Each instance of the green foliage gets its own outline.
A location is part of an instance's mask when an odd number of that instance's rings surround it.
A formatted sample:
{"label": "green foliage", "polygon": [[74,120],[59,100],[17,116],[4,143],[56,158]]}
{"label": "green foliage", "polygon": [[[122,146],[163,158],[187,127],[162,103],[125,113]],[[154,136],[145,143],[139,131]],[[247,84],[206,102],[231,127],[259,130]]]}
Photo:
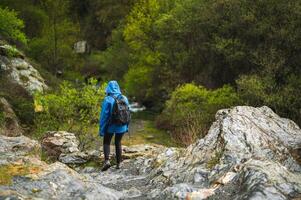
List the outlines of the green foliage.
{"label": "green foliage", "polygon": [[108,75],[108,79],[121,80],[128,70],[129,60],[129,49],[127,43],[125,43],[123,36],[123,31],[122,27],[119,27],[112,32],[111,39],[111,43],[112,45],[105,50],[107,51],[102,52],[101,66],[102,66],[107,73]]}
{"label": "green foliage", "polygon": [[4,52],[2,52],[6,57],[11,58],[20,56],[21,54],[16,48],[10,45],[5,44],[1,47],[5,47],[1,50]]}
{"label": "green foliage", "polygon": [[281,86],[277,85],[275,79],[271,79],[271,75],[264,75],[260,76],[256,75],[250,75],[248,76],[243,76],[237,80],[238,87],[238,91],[240,96],[248,105],[257,106],[267,105],[276,111],[280,116],[284,116],[289,118],[300,124],[301,122],[300,112],[299,108],[301,107],[301,80],[300,76],[293,75],[289,76],[285,83]]}
{"label": "green foliage", "polygon": [[[123,37],[112,42],[113,52],[110,48],[106,53],[108,58],[113,57],[118,51],[129,52],[122,60],[125,64],[119,64],[125,73],[124,80],[126,87],[137,100],[161,104],[157,99],[165,99],[177,85],[193,81],[209,88],[216,88],[226,84],[235,84],[235,80],[242,74],[255,73],[263,71],[271,75],[272,79],[275,79],[275,84],[283,85],[287,81],[283,81],[292,75],[301,73],[298,64],[301,58],[298,54],[300,50],[300,34],[301,8],[300,1],[294,0],[289,3],[283,0],[277,1],[265,1],[261,2],[230,0],[231,1],[216,0],[212,1],[196,0],[170,1],[147,0],[136,2],[122,27]],[[142,83],[147,82],[151,87],[138,87],[134,89],[133,84],[137,84],[141,82],[132,80],[138,77]],[[278,73],[278,78],[273,78]],[[146,71],[150,73],[142,74]],[[124,45],[116,45],[121,43]]]}
{"label": "green foliage", "polygon": [[172,94],[170,99],[166,102],[166,106],[162,114],[157,120],[157,126],[170,130],[174,138],[185,145],[189,144],[201,136],[204,136],[214,118],[216,111],[220,109],[227,108],[240,103],[240,99],[233,88],[227,85],[221,88],[214,90],[208,90],[202,86],[198,86],[194,84],[186,84],[177,88]]}
{"label": "green foliage", "polygon": [[0,6],[0,35],[1,35],[7,39],[14,40],[12,41],[17,41],[21,42],[25,44],[27,43],[27,39],[25,35],[22,31],[22,30],[24,27],[23,21],[21,20],[17,17],[17,13],[13,11],[6,8],[1,8]]}
{"label": "green foliage", "polygon": [[126,46],[129,50],[128,70],[124,77],[126,88],[131,96],[135,97],[139,101],[150,106],[154,105],[160,105],[167,95],[170,84],[173,80],[168,78],[170,74],[166,71],[166,67],[163,61],[164,59],[164,54],[160,51],[158,51],[157,45],[160,43],[157,31],[155,28],[156,22],[164,13],[168,11],[173,3],[173,1],[167,1],[149,0],[147,1],[138,1],[132,9],[131,12],[127,17],[123,32],[124,40],[127,45]]}
{"label": "green foliage", "polygon": [[29,44],[29,55],[39,62],[39,63],[48,68],[49,71],[55,72],[58,70],[62,70],[67,69],[74,65],[78,64],[78,59],[75,53],[72,48],[78,37],[79,28],[77,24],[73,23],[67,16],[68,8],[68,1],[62,1],[56,0],[54,1],[45,1],[43,4],[43,8],[47,15],[47,19],[42,31],[42,36],[40,37],[33,38]]}
{"label": "green foliage", "polygon": [[38,6],[40,2],[33,0],[1,0],[0,2],[0,6],[9,8],[16,11],[18,14],[19,18],[23,20],[24,22],[25,28],[24,26],[24,31],[27,37],[31,39],[32,38],[36,37],[41,36],[41,32],[45,23],[47,19],[46,13]]}
{"label": "green foliage", "polygon": [[148,94],[148,92],[152,89],[151,80],[151,76],[152,70],[146,67],[136,67],[138,68],[133,68],[129,70],[125,77],[126,83],[125,85],[128,93],[131,95],[132,95],[139,99],[147,98]]}
{"label": "green foliage", "polygon": [[[28,42],[28,46],[25,50],[27,55],[32,58],[40,64],[46,69],[54,74],[59,70],[61,71],[68,70],[72,67],[73,70],[83,65],[82,64],[81,60],[73,50],[74,43],[80,39],[80,30],[78,22],[73,21],[70,12],[70,0],[47,0],[43,1],[25,0],[1,0],[0,5],[17,11],[20,18],[24,21],[26,34],[30,39]],[[20,29],[23,28],[23,23],[20,19],[20,25],[14,25],[15,22],[8,21],[5,18],[5,23]],[[0,26],[5,28],[1,21],[1,13],[0,16]],[[8,33],[11,37],[12,33]]]}
{"label": "green foliage", "polygon": [[[53,72],[63,69],[68,79],[78,79],[79,66],[85,66],[80,73],[90,76],[97,76],[103,80],[110,79],[118,79],[131,98],[148,106],[160,110],[173,91],[177,91],[183,98],[172,96],[166,105],[165,111],[161,116],[160,124],[169,129],[192,133],[196,135],[205,130],[217,108],[230,106],[240,103],[256,106],[266,105],[271,107],[281,116],[291,118],[300,124],[300,109],[301,45],[301,2],[297,0],[268,0],[264,1],[218,0],[207,1],[203,0],[130,0],[126,1],[108,0],[101,1],[81,0],[47,0],[43,1],[27,0],[1,0],[0,5],[17,11],[26,25],[25,30],[29,38],[29,55]],[[85,38],[96,51],[85,58],[85,64],[71,49],[77,38]],[[1,9],[2,14],[9,12],[13,23],[0,20],[0,24],[6,24],[12,27],[18,23],[17,30],[22,30],[22,23],[16,19],[16,13],[6,9]],[[177,86],[192,82],[203,87],[187,86],[186,90],[196,91],[197,97],[180,90]],[[243,102],[237,102],[237,96],[231,87],[223,87],[226,83],[238,88],[238,93]],[[179,113],[174,116],[168,116],[169,107],[174,109]],[[186,117],[184,125],[177,122]],[[172,100],[180,101],[178,108]],[[188,114],[180,113],[181,109],[186,110]],[[188,136],[187,141],[194,137]],[[196,102],[189,100],[196,98]],[[210,90],[204,88],[217,89]]]}
{"label": "green foliage", "polygon": [[81,87],[75,88],[71,84],[67,82],[63,82],[59,90],[55,92],[51,92],[47,94],[36,94],[35,99],[36,105],[40,105],[44,111],[37,113],[35,121],[36,129],[36,137],[41,137],[45,131],[54,130],[67,130],[76,133],[80,141],[82,148],[89,142],[89,139],[93,139],[93,133],[89,132],[89,128],[93,125],[98,123],[100,108],[100,104],[104,96],[104,84],[101,88],[97,88],[95,80],[90,80],[90,83]]}

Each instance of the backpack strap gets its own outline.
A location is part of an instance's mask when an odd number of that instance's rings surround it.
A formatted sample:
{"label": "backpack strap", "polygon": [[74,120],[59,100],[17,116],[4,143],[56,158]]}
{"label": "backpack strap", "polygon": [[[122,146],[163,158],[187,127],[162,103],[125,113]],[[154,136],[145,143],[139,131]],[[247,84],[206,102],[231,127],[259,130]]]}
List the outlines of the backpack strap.
{"label": "backpack strap", "polygon": [[114,95],[110,95],[113,99],[114,97],[114,100],[118,102],[118,101],[122,99],[118,97],[122,97],[123,99],[123,95],[121,94],[119,94],[116,98]]}

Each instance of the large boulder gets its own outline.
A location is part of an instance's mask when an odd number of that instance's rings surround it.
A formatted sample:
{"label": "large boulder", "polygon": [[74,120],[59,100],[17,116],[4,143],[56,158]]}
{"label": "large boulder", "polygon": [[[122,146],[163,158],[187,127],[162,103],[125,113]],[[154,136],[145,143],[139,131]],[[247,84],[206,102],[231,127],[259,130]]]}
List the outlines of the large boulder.
{"label": "large boulder", "polygon": [[45,135],[41,143],[44,154],[48,157],[53,160],[58,160],[66,164],[79,164],[87,162],[88,158],[87,154],[79,151],[79,142],[75,135],[75,134],[64,131],[50,131],[45,134]]}
{"label": "large boulder", "polygon": [[293,121],[279,117],[270,108],[266,107],[257,108],[242,106],[218,111],[216,115],[216,120],[211,127],[206,137],[189,146],[185,151],[180,153],[176,151],[168,156],[166,156],[166,152],[160,154],[153,161],[151,167],[156,163],[160,166],[154,170],[149,167],[149,171],[152,175],[152,183],[155,187],[166,188],[160,192],[155,189],[150,193],[154,198],[163,199],[203,199],[207,198],[214,199],[287,199],[300,197],[301,189],[301,167],[296,158],[292,157],[291,151],[300,151],[301,147],[301,130]]}
{"label": "large boulder", "polygon": [[0,135],[11,136],[18,136],[22,135],[23,131],[20,125],[19,124],[18,119],[10,104],[7,102],[5,98],[0,98]]}
{"label": "large boulder", "polygon": [[41,148],[40,149],[40,145],[37,141],[29,139],[29,138],[24,136],[14,137],[9,137],[1,135],[0,136],[0,166],[3,165],[7,165],[12,163],[21,161],[25,159],[29,156],[34,157],[39,157]]}
{"label": "large boulder", "polygon": [[37,91],[41,92],[47,89],[48,87],[40,74],[25,58],[23,54],[18,51],[18,50],[11,46],[6,44],[7,45],[1,45],[0,48],[0,70],[4,71],[7,75],[8,79],[24,88],[30,95],[32,95]]}
{"label": "large boulder", "polygon": [[79,174],[64,164],[59,162],[56,162],[50,165],[40,160],[39,156],[40,146],[37,141],[32,140],[24,136],[16,137],[8,137],[0,135],[0,199],[65,199],[110,200],[115,200],[123,198],[123,193],[105,187],[91,178]]}
{"label": "large boulder", "polygon": [[[207,135],[186,149],[175,148],[153,147],[137,158],[123,162],[122,170],[109,169],[106,173],[99,173],[88,168],[80,172],[91,176],[103,185],[123,192],[128,198],[147,199],[184,199],[190,200],[213,199],[264,199],[297,199],[301,197],[301,168],[299,161],[301,145],[301,130],[293,121],[279,117],[268,107],[257,108],[242,106],[218,111],[216,115],[216,120],[212,125]],[[138,153],[144,151],[144,147],[134,148],[125,148],[126,152]],[[135,191],[134,197],[130,191]]]}

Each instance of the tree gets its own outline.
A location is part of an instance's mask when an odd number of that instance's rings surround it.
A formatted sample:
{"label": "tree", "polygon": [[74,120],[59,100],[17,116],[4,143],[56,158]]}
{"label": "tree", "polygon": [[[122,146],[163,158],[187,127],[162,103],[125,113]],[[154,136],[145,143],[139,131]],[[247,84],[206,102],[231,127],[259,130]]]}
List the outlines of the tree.
{"label": "tree", "polygon": [[47,19],[43,28],[41,37],[34,37],[30,43],[30,55],[55,74],[59,70],[69,69],[72,65],[76,64],[76,55],[73,51],[73,46],[79,36],[79,26],[71,21],[72,20],[68,17],[69,7],[69,1],[65,0],[44,0],[46,1],[41,1],[40,5],[46,14],[47,15]]}
{"label": "tree", "polygon": [[71,12],[74,19],[80,23],[82,33],[92,46],[93,48],[97,48],[99,50],[105,50],[108,46],[111,40],[111,35],[113,30],[119,26],[123,21],[126,16],[130,11],[135,1],[135,0],[80,0],[74,0],[70,2],[71,6]]}
{"label": "tree", "polygon": [[24,25],[23,21],[18,18],[16,12],[10,10],[6,8],[0,8],[0,36],[4,37],[4,39],[12,40],[16,42],[17,41],[22,43],[25,44],[27,43],[27,39],[25,35],[22,31],[23,27],[24,29]]}
{"label": "tree", "polygon": [[0,6],[7,7],[17,12],[20,19],[24,21],[25,28],[24,26],[24,31],[27,37],[30,39],[34,37],[38,37],[42,35],[41,34],[46,18],[46,13],[40,8],[37,0],[1,0],[0,2]]}

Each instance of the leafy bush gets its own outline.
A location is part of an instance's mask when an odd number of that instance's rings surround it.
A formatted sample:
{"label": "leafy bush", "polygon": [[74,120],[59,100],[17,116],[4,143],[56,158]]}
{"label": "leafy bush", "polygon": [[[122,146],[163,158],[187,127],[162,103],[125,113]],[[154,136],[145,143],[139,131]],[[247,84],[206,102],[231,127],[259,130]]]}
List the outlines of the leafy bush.
{"label": "leafy bush", "polygon": [[90,83],[78,88],[73,87],[69,82],[63,82],[61,85],[59,90],[55,92],[51,92],[47,94],[35,94],[35,102],[37,110],[42,111],[37,113],[35,121],[36,129],[35,137],[42,138],[44,131],[57,130],[61,130],[59,129],[70,131],[76,133],[80,142],[82,148],[86,147],[93,138],[93,133],[90,132],[91,125],[97,124],[99,118],[100,104],[104,96],[104,85],[98,89],[96,85],[96,80],[90,80]]}
{"label": "leafy bush", "polygon": [[270,75],[262,76],[257,75],[241,76],[237,81],[238,89],[238,93],[242,100],[247,104],[253,106],[260,106],[265,105],[271,107],[275,112],[283,117],[286,117],[292,119],[300,125],[301,123],[300,111],[301,105],[301,77],[294,75],[290,75],[281,85],[277,84],[277,81]]}
{"label": "leafy bush", "polygon": [[11,39],[12,40],[21,42],[25,44],[26,44],[27,40],[25,35],[22,31],[23,27],[24,29],[24,25],[23,21],[18,18],[16,12],[10,10],[6,8],[4,8],[4,9],[0,7],[0,35],[1,35],[7,39]]}
{"label": "leafy bush", "polygon": [[131,68],[125,76],[126,84],[125,82],[125,87],[127,91],[130,96],[134,96],[139,100],[144,99],[144,100],[148,98],[150,93],[151,93],[152,88],[151,85],[152,87],[150,76],[151,78],[152,71],[150,68],[144,67],[140,67],[136,68]]}
{"label": "leafy bush", "polygon": [[172,132],[172,136],[179,142],[185,145],[192,143],[196,139],[205,135],[211,123],[214,119],[214,116],[217,110],[224,108],[227,108],[240,103],[240,100],[233,88],[227,85],[221,88],[214,90],[209,90],[201,86],[198,86],[194,84],[186,84],[177,88],[172,94],[170,99],[166,103],[165,109],[162,113],[157,119],[157,125],[162,128],[168,129]]}

